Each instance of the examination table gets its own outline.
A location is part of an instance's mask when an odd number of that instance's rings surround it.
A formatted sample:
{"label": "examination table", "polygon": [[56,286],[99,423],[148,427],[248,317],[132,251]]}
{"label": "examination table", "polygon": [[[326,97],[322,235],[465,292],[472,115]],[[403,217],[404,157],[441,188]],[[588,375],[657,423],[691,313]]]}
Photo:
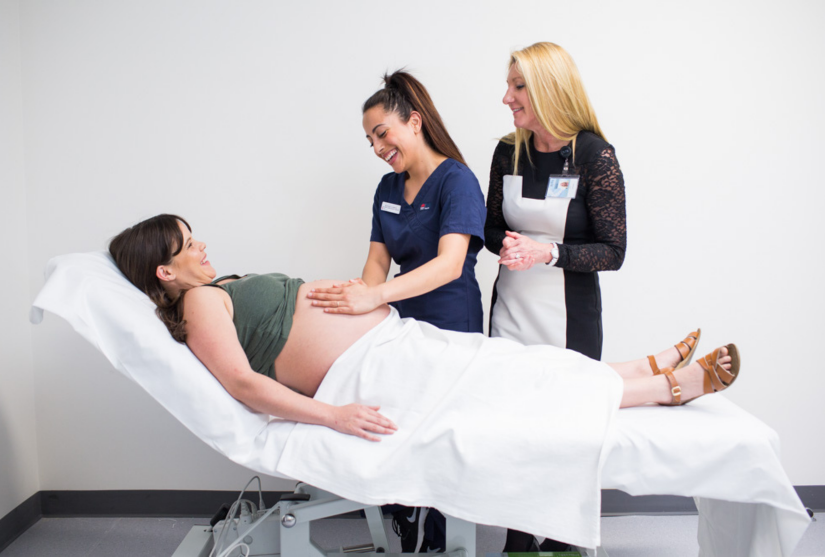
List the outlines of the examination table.
{"label": "examination table", "polygon": [[[649,406],[619,410],[613,420],[601,457],[601,488],[619,489],[633,495],[676,495],[694,497],[699,514],[698,540],[702,557],[790,556],[811,521],[780,464],[778,435],[766,425],[718,394],[707,396],[679,409]],[[258,473],[299,481],[305,478],[277,473],[277,451],[284,446],[296,424],[253,412],[232,398],[186,347],[175,342],[155,315],[153,304],[121,275],[105,251],[56,257],[47,264],[45,284],[33,305],[31,320],[37,324],[46,310],[59,315],[106,356],[113,366],[142,387],[199,438],[224,456]],[[256,521],[256,531],[249,536],[251,555],[316,556],[337,554],[323,552],[309,539],[309,521],[363,509],[373,540],[362,549],[386,550],[387,540],[378,505],[397,502],[392,493],[369,495],[312,483],[299,483],[294,496],[284,499],[263,522],[254,520],[263,510],[224,523],[242,530]],[[446,500],[439,508],[448,516],[448,549],[454,557],[475,555],[475,521],[498,525],[467,503]],[[195,527],[174,556],[209,555],[214,534],[204,527]],[[583,554],[605,556],[596,533],[590,548],[582,548]],[[210,420],[197,411],[203,400],[210,400]],[[236,548],[229,556],[246,555]]]}

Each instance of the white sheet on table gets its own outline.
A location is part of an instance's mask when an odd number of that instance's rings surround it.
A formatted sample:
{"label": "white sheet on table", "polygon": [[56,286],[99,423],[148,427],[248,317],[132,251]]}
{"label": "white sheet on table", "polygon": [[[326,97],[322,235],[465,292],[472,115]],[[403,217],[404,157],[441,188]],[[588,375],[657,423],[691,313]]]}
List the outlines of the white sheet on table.
{"label": "white sheet on table", "polygon": [[396,502],[413,506],[428,506],[469,521],[511,527],[593,548],[599,540],[601,453],[611,420],[617,411],[621,397],[621,379],[608,366],[573,352],[546,346],[525,347],[509,340],[443,331],[426,323],[398,318],[396,311],[333,363],[315,398],[337,405],[353,401],[376,405],[399,426],[399,431],[375,444],[321,427],[299,424],[286,443],[277,470],[358,502],[377,504]]}
{"label": "white sheet on table", "polygon": [[[700,514],[699,540],[703,556],[790,555],[810,521],[780,464],[776,433],[761,422],[717,394],[680,408],[648,407],[618,411],[605,455],[601,487],[621,489],[634,495],[665,494],[697,497]],[[226,457],[255,471],[282,477],[275,467],[295,424],[255,413],[230,397],[187,348],[175,342],[155,315],[152,303],[123,277],[105,252],[65,255],[52,259],[46,267],[46,283],[33,304],[32,322],[40,322],[44,308],[66,319],[72,327],[108,357],[114,367],[142,386],[193,433]],[[210,413],[202,413],[204,399],[210,401]]]}
{"label": "white sheet on table", "polygon": [[606,463],[602,472],[603,487],[619,489],[633,495],[678,495],[694,497],[700,511],[699,540],[702,556],[736,556],[761,557],[790,556],[809,524],[810,520],[780,462],[779,438],[774,430],[721,395],[705,396],[689,405],[676,408],[646,407],[624,409],[617,414],[614,433],[608,444]]}

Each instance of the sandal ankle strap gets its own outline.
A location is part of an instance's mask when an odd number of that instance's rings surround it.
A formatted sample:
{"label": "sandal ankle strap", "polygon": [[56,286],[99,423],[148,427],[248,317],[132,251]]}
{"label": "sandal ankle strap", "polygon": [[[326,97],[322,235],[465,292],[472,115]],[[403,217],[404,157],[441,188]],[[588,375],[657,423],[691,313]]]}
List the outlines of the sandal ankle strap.
{"label": "sandal ankle strap", "polygon": [[671,386],[671,392],[672,400],[670,405],[681,405],[681,388],[676,379],[672,371],[672,368],[667,368],[661,371],[668,380]]}
{"label": "sandal ankle strap", "polygon": [[658,375],[662,373],[658,366],[654,356],[649,354],[648,358],[650,366],[653,372],[653,376]]}

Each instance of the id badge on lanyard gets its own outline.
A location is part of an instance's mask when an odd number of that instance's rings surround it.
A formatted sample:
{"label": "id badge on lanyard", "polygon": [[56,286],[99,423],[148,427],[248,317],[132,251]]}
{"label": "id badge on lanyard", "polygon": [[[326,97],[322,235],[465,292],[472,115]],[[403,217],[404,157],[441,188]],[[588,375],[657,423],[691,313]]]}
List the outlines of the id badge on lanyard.
{"label": "id badge on lanyard", "polygon": [[572,153],[572,149],[568,146],[564,146],[559,152],[565,159],[562,174],[550,175],[549,177],[545,198],[574,199],[576,196],[580,175],[569,173],[569,157]]}

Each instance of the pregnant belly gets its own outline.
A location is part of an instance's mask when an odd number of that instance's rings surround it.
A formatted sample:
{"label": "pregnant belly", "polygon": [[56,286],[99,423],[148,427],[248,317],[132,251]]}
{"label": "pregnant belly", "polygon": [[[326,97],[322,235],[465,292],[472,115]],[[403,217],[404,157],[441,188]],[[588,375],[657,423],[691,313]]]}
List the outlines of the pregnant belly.
{"label": "pregnant belly", "polygon": [[330,367],[339,356],[366,333],[382,321],[389,314],[389,308],[385,305],[363,315],[326,314],[322,309],[311,306],[311,301],[306,296],[310,289],[331,287],[333,283],[341,281],[323,280],[303,284],[299,288],[293,322],[286,345],[274,362],[276,375],[279,382],[308,396],[314,395]]}

